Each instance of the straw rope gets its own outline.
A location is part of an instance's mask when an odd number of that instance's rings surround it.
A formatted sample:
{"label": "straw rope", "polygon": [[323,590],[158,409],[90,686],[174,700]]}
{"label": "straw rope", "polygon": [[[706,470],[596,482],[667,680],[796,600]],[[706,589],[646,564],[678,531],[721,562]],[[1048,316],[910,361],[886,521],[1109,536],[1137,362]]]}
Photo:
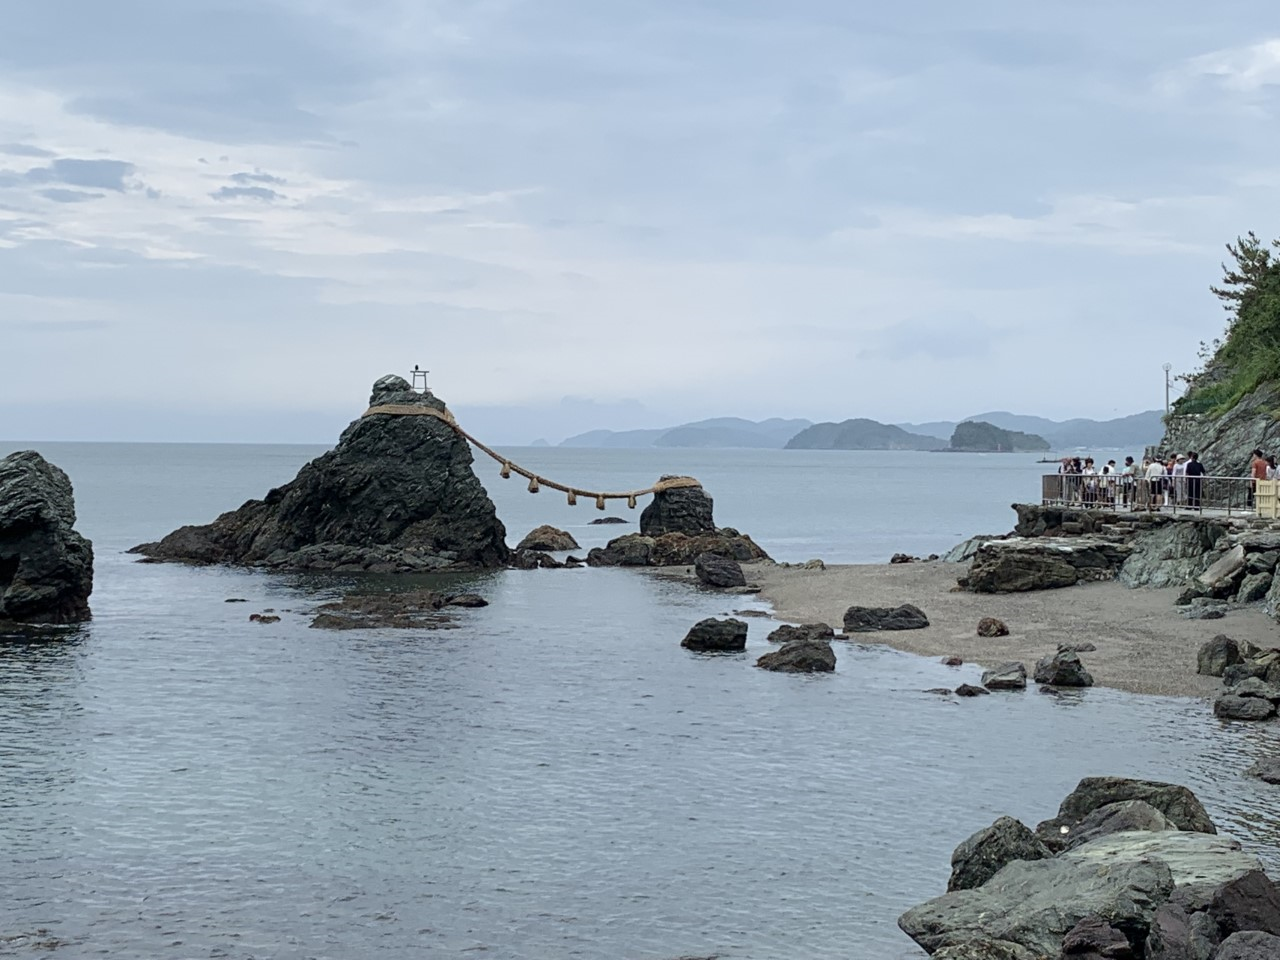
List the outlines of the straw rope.
{"label": "straw rope", "polygon": [[565,485],[540,476],[504,457],[463,430],[450,412],[425,405],[405,404],[373,405],[363,413],[362,417],[377,415],[406,416],[431,416],[447,424],[460,436],[502,465],[500,474],[505,480],[514,473],[527,479],[529,493],[537,493],[543,487],[566,493],[568,505],[576,505],[579,496],[594,500],[597,508],[604,511],[606,500],[626,500],[629,507],[635,509],[639,497],[679,488],[701,487],[701,483],[693,477],[683,476],[660,480],[649,488],[620,492],[599,492]]}

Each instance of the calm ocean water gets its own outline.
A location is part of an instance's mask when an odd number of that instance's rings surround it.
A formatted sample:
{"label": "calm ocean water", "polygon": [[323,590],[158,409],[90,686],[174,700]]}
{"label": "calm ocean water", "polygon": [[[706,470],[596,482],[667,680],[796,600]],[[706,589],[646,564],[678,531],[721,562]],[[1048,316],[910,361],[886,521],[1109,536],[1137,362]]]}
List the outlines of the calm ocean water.
{"label": "calm ocean water", "polygon": [[[797,678],[753,669],[771,623],[753,618],[745,656],[697,657],[677,645],[693,620],[761,604],[713,595],[628,569],[504,572],[470,579],[492,606],[461,613],[456,631],[332,633],[307,629],[308,608],[366,580],[135,564],[124,548],[234,507],[286,480],[320,447],[3,444],[0,452],[36,446],[75,481],[81,530],[96,542],[95,620],[61,643],[0,645],[0,930],[0,954],[59,956],[285,958],[418,957],[569,958],[906,958],[920,955],[893,924],[901,910],[944,889],[951,847],[1004,812],[1031,822],[1050,816],[1081,775],[1115,773],[1187,782],[1207,803],[1218,822],[1268,852],[1280,836],[1273,790],[1240,772],[1278,740],[1269,728],[1223,730],[1202,703],[1093,690],[1060,699],[1027,693],[953,704],[918,691],[978,676],[875,646],[840,645],[835,675]],[[717,521],[747,531],[779,560],[880,561],[895,551],[938,552],[970,534],[1008,529],[1013,500],[1035,496],[1041,467],[1028,457],[762,451],[619,451],[511,450],[522,464],[583,486],[642,487],[664,471],[696,474],[715,496]],[[496,464],[478,463],[513,541],[542,521],[570,528],[586,549],[631,528],[587,526],[597,512],[498,478]],[[247,614],[272,607],[284,617],[277,625],[248,624]]]}

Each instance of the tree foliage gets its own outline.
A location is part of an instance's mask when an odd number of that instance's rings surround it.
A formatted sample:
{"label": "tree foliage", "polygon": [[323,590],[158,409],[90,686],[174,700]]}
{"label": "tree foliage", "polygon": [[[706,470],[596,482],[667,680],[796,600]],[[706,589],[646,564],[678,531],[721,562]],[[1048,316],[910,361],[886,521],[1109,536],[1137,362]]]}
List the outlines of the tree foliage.
{"label": "tree foliage", "polygon": [[1203,370],[1186,378],[1189,390],[1174,406],[1178,414],[1205,413],[1218,415],[1229,410],[1264,383],[1280,380],[1280,256],[1272,251],[1280,249],[1280,239],[1267,244],[1251,232],[1226,245],[1232,262],[1223,264],[1224,279],[1220,285],[1209,288],[1221,300],[1228,315],[1226,330],[1220,339],[1202,347]]}

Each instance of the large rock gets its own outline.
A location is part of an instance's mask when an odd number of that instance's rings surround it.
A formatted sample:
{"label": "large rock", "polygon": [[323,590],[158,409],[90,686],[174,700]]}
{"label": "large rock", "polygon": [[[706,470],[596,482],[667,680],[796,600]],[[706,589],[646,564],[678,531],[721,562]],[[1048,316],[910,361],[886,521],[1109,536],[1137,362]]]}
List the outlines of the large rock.
{"label": "large rock", "polygon": [[1178,829],[1159,810],[1142,800],[1129,800],[1104,805],[1090,812],[1065,838],[1065,849],[1071,849],[1115,833],[1139,831],[1157,832]]}
{"label": "large rock", "polygon": [[982,684],[990,690],[1018,690],[1025,689],[1027,685],[1027,672],[1024,664],[1017,662],[1008,662],[986,671],[982,675]]}
{"label": "large rock", "polygon": [[683,640],[681,646],[691,650],[709,652],[741,651],[745,649],[748,627],[745,622],[732,618],[725,619],[707,618],[694,625]]}
{"label": "large rock", "polygon": [[669,533],[654,537],[643,534],[628,534],[610,541],[604,548],[594,548],[588,552],[587,561],[590,566],[686,566],[694,564],[700,554],[710,553],[730,558],[740,562],[768,559],[768,555],[749,537],[731,528],[723,528],[712,533],[693,536],[681,533]]}
{"label": "large rock", "polygon": [[974,834],[958,845],[951,857],[952,872],[947,887],[948,891],[971,889],[982,886],[1009,863],[1019,860],[1036,860],[1051,857],[1052,853],[1027,826],[1012,817],[1002,816],[990,826]]}
{"label": "large rock", "polygon": [[1091,813],[1109,804],[1133,800],[1142,800],[1159,811],[1179,830],[1216,834],[1216,829],[1203,806],[1189,789],[1181,785],[1117,777],[1089,777],[1081,780],[1073,791],[1063,801],[1055,818],[1043,822],[1036,827],[1036,834],[1052,849],[1061,849],[1066,837]]}
{"label": "large rock", "polygon": [[1280,891],[1261,869],[1257,867],[1219,886],[1212,894],[1207,911],[1224,937],[1243,931],[1262,931],[1274,935],[1280,935]]}
{"label": "large rock", "polygon": [[1202,645],[1197,654],[1197,674],[1221,678],[1227,668],[1244,661],[1238,642],[1222,633]]}
{"label": "large rock", "polygon": [[566,531],[553,526],[544,524],[536,528],[524,537],[516,547],[517,551],[529,550],[542,552],[549,551],[565,551],[579,549],[579,545],[573,536]]}
{"label": "large rock", "polygon": [[66,474],[34,451],[21,451],[0,459],[0,621],[45,624],[67,624],[90,619],[88,600],[93,587],[93,553],[91,543],[74,530],[76,516],[72,486]]}
{"label": "large rock", "polygon": [[1132,541],[1132,551],[1119,570],[1118,579],[1128,587],[1145,586],[1160,587],[1185,584],[1203,573],[1212,560],[1210,552],[1216,542],[1227,532],[1225,526],[1215,520],[1198,520],[1167,522],[1140,533]]}
{"label": "large rock", "polygon": [[694,564],[696,577],[701,583],[714,587],[725,588],[745,586],[746,580],[740,565],[735,559],[708,552],[697,555]]}
{"label": "large rock", "polygon": [[829,641],[811,637],[786,642],[780,649],[762,655],[756,662],[756,666],[770,671],[798,673],[830,672],[835,670],[836,658]]}
{"label": "large rock", "polygon": [[804,639],[815,639],[829,641],[834,635],[833,629],[825,623],[810,623],[796,626],[790,625],[784,625],[777,628],[768,635],[767,640],[772,643],[786,644],[792,641]]}
{"label": "large rock", "polygon": [[[692,536],[716,533],[716,528],[713,517],[713,500],[702,487],[689,485],[671,488],[655,493],[652,500],[642,511],[640,519],[640,534],[655,537],[671,533],[680,533]],[[665,474],[659,482],[687,479]]]}
{"label": "large rock", "polygon": [[1234,933],[1224,941],[1213,956],[1213,960],[1277,960],[1280,956],[1280,936],[1258,931]]}
{"label": "large rock", "polygon": [[1130,547],[1123,543],[1099,537],[1033,538],[988,541],[976,551],[968,573],[962,583],[969,590],[980,593],[1022,592],[1065,587],[1082,581],[1111,579],[1129,555]]}
{"label": "large rock", "polygon": [[[504,530],[492,502],[472,470],[470,444],[447,422],[437,416],[370,412],[347,426],[336,447],[303,467],[292,481],[203,526],[182,527],[157,543],[140,545],[133,550],[156,560],[249,565],[308,570],[426,571],[449,568],[485,568],[503,565],[508,557]],[[445,404],[429,392],[418,394],[400,377],[388,376],[375,383],[370,405],[445,412]]]}
{"label": "large rock", "polygon": [[883,608],[856,606],[849,607],[844,614],[843,624],[846,632],[867,632],[921,629],[929,626],[929,618],[917,607],[910,604],[904,604],[894,608]]}
{"label": "large rock", "polygon": [[1088,687],[1093,685],[1094,681],[1092,676],[1083,665],[1078,655],[1072,651],[1064,650],[1043,658],[1036,664],[1034,675],[1035,682],[1052,686],[1073,687]]}
{"label": "large rock", "polygon": [[960,945],[983,939],[1017,944],[1040,958],[1058,958],[1065,935],[1084,918],[1097,915],[1138,943],[1145,938],[1157,907],[1169,897],[1175,887],[1169,867],[1156,859],[1101,864],[1052,858],[1032,861],[1018,860],[1010,863],[979,888],[954,891],[907,911],[898,920],[901,929],[930,954],[948,945]]}

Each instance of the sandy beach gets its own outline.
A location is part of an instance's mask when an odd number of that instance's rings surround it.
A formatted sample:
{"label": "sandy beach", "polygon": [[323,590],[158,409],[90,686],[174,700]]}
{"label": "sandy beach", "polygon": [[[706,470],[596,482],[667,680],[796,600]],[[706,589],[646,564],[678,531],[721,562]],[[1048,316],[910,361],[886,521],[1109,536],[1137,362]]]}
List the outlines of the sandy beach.
{"label": "sandy beach", "polygon": [[[1266,647],[1278,646],[1277,625],[1257,605],[1230,611],[1223,620],[1185,620],[1174,605],[1177,589],[1129,589],[1117,582],[1098,582],[1060,589],[1016,594],[979,594],[952,591],[966,564],[927,563],[829,566],[826,570],[807,570],[760,563],[743,565],[749,581],[762,586],[760,597],[772,603],[776,619],[793,623],[823,621],[841,633],[844,612],[850,605],[885,606],[913,603],[927,613],[932,625],[923,630],[854,634],[853,639],[932,657],[955,655],[987,667],[1013,660],[1025,662],[1029,674],[1037,661],[1065,642],[1093,642],[1098,649],[1080,657],[1099,685],[1145,694],[1208,697],[1221,689],[1220,679],[1196,675],[1196,653],[1203,642],[1221,633]],[[977,621],[986,616],[998,617],[1008,625],[1010,636],[989,639],[976,636]]]}

